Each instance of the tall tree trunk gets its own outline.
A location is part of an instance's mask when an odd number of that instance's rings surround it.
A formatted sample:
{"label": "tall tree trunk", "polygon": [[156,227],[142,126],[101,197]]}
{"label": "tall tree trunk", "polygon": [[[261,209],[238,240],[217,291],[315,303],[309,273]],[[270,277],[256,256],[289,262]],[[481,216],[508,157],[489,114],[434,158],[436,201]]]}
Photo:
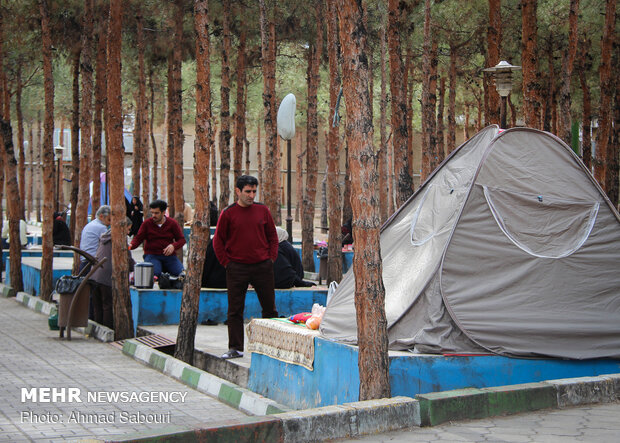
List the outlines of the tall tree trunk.
{"label": "tall tree trunk", "polygon": [[[486,68],[492,67],[498,64],[500,60],[501,45],[502,39],[501,6],[501,0],[489,0],[489,25],[487,29],[487,47]],[[500,124],[500,98],[495,88],[490,83],[485,81],[484,86],[485,100],[488,106],[486,114],[485,124]]]}
{"label": "tall tree trunk", "polygon": [[97,24],[97,42],[95,92],[92,153],[93,157],[91,175],[91,179],[93,182],[93,191],[91,201],[92,212],[94,215],[100,206],[101,198],[101,185],[102,143],[103,126],[102,113],[105,108],[107,99],[106,94],[107,84],[106,73],[107,51],[107,16],[100,18]]}
{"label": "tall tree trunk", "polygon": [[[170,147],[168,142],[170,138],[168,133],[169,129],[169,94],[167,94],[164,103],[164,125],[165,130],[163,130],[161,156],[162,155],[160,173],[161,171],[161,198],[168,199],[168,183],[170,178],[168,175],[168,156]],[[172,181],[174,177],[172,174]],[[168,80],[170,77],[168,74]],[[168,92],[169,90],[169,84],[168,86]]]}
{"label": "tall tree trunk", "polygon": [[479,132],[482,128],[482,116],[483,106],[482,101],[480,96],[476,96],[477,102],[477,114],[476,127],[475,125],[476,132]]}
{"label": "tall tree trunk", "polygon": [[[42,209],[41,204],[43,183],[42,182],[42,157],[43,149],[42,128],[42,124],[40,112],[37,112],[37,135],[36,137],[37,141],[35,150],[36,154],[35,173],[35,194],[36,222],[42,222]],[[0,194],[4,188],[4,169],[0,168],[2,176],[0,186]]]}
{"label": "tall tree trunk", "polygon": [[43,231],[42,254],[39,295],[42,300],[49,301],[52,293],[53,273],[52,265],[53,259],[53,205],[54,183],[53,144],[54,122],[54,81],[52,67],[52,42],[49,21],[49,10],[47,0],[39,0],[39,6],[41,17],[41,32],[44,80],[45,100],[44,132],[42,145],[43,163],[42,171],[43,177]]}
{"label": "tall tree trunk", "polygon": [[298,140],[297,144],[298,148],[298,151],[296,167],[296,200],[295,221],[298,222],[300,221],[301,213],[301,208],[303,200],[303,159],[305,155],[305,150],[302,151],[303,147],[303,141],[301,132],[297,133]]}
{"label": "tall tree trunk", "polygon": [[555,83],[554,57],[553,50],[554,50],[553,43],[553,36],[550,34],[547,46],[547,71],[546,76],[547,80],[546,89],[549,93],[544,94],[543,107],[543,125],[542,129],[545,131],[552,132],[552,109],[554,106],[552,102],[555,98],[556,94],[554,93]]}
{"label": "tall tree trunk", "polygon": [[[184,208],[185,204],[184,195],[183,149],[184,141],[182,114],[182,50],[183,34],[184,0],[175,0],[175,43],[173,51],[173,71],[174,89],[173,93],[174,101],[174,174],[174,206],[175,212],[170,214],[176,219],[182,229],[184,225]],[[182,262],[183,256],[183,251],[181,247],[177,252],[178,259]]]}
{"label": "tall tree trunk", "polygon": [[22,101],[22,90],[23,86],[22,81],[22,63],[19,59],[16,74],[16,82],[17,84],[15,96],[15,106],[18,132],[17,136],[19,161],[18,162],[18,177],[20,214],[20,218],[25,219],[25,205],[26,201],[25,178],[25,170],[24,131],[24,126],[21,99]]}
{"label": "tall tree trunk", "polygon": [[237,62],[237,81],[236,102],[235,125],[235,141],[233,157],[233,169],[235,178],[242,174],[242,158],[244,142],[246,138],[246,127],[245,123],[246,117],[246,84],[245,86],[246,78],[245,56],[246,46],[246,30],[242,28],[239,42]]}
{"label": "tall tree trunk", "polygon": [[353,233],[356,249],[353,265],[356,283],[355,298],[359,351],[358,359],[360,386],[359,399],[364,400],[390,397],[387,327],[385,312],[385,291],[382,280],[382,268],[380,248],[380,219],[378,207],[375,203],[378,199],[377,190],[377,175],[373,142],[373,127],[369,101],[367,58],[364,49],[368,33],[362,22],[363,12],[361,3],[353,0],[338,0],[338,12],[340,23],[340,34],[343,51],[343,78],[344,94],[347,105],[347,117],[346,132],[350,149],[351,164],[354,225]]}
{"label": "tall tree trunk", "polygon": [[27,198],[27,213],[26,220],[30,220],[33,215],[34,209],[33,203],[34,187],[33,189],[35,170],[35,162],[34,151],[35,143],[34,128],[34,124],[32,121],[29,125],[29,134],[28,155],[29,169],[26,200]]}
{"label": "tall tree trunk", "polygon": [[394,153],[394,171],[398,185],[396,193],[396,204],[399,208],[413,193],[413,181],[409,173],[411,160],[407,148],[407,90],[404,81],[405,72],[401,55],[401,48],[400,31],[403,27],[403,17],[407,4],[398,0],[388,0],[388,50],[390,62],[390,78],[391,106],[392,113],[391,117]]}
{"label": "tall tree trunk", "polygon": [[384,223],[388,217],[388,202],[392,195],[384,190],[389,190],[388,185],[389,176],[387,168],[387,154],[388,148],[386,127],[387,125],[387,71],[386,62],[387,40],[386,27],[382,26],[380,37],[380,67],[381,77],[380,110],[380,148],[378,152],[379,184],[380,194],[380,206],[381,222]]}
{"label": "tall tree trunk", "polygon": [[439,96],[439,101],[437,109],[436,128],[437,152],[439,159],[440,164],[445,157],[444,129],[444,113],[445,91],[445,84],[446,82],[445,75],[440,77]]}
{"label": "tall tree trunk", "polygon": [[590,89],[585,76],[591,65],[589,55],[590,41],[586,40],[580,44],[580,56],[578,66],[578,71],[582,93],[582,147],[581,154],[583,162],[590,172],[592,172],[591,125],[592,117]]}
{"label": "tall tree trunk", "polygon": [[[159,198],[158,183],[158,177],[157,173],[158,167],[158,159],[157,146],[154,133],[154,107],[155,101],[154,97],[153,74],[153,69],[150,69],[149,74],[150,103],[150,105],[149,133],[153,150],[153,160],[152,167],[153,185],[152,183],[153,194],[152,196],[153,200]],[[148,201],[147,201],[142,202],[147,205]]]}
{"label": "tall tree trunk", "polygon": [[[343,200],[342,221],[342,225],[344,225],[352,220],[353,214],[351,199],[351,175],[350,168],[348,143],[348,139],[345,139],[345,172],[344,181]],[[395,193],[394,189],[392,193]]]}
{"label": "tall tree trunk", "polygon": [[174,167],[175,145],[175,111],[174,96],[175,84],[173,70],[174,72],[174,60],[172,52],[168,55],[168,69],[167,112],[167,141],[166,164],[167,190],[168,212],[169,216],[174,217],[175,211],[175,178]]}
{"label": "tall tree trunk", "polygon": [[338,69],[339,61],[337,10],[335,0],[326,0],[327,10],[327,49],[329,61],[329,73],[330,83],[329,87],[330,97],[330,108],[328,121],[329,129],[327,140],[327,175],[329,219],[327,275],[327,282],[342,280],[342,255],[341,246],[342,242],[340,225],[342,208],[339,178],[339,127],[333,124],[335,110],[341,84],[341,80]]}
{"label": "tall tree trunk", "polygon": [[[607,193],[613,205],[620,210],[619,185],[619,169],[620,147],[620,82],[617,75],[612,76],[613,89],[615,89],[613,110],[610,113],[610,119],[613,119],[613,127],[610,129],[611,133],[609,139],[610,144],[608,145],[609,152],[608,156],[609,162],[607,166],[607,183],[608,189]],[[613,46],[614,51],[612,63],[614,67],[620,66],[620,42],[616,39]]]}
{"label": "tall tree trunk", "polygon": [[523,73],[523,110],[526,127],[539,128],[539,114],[538,71],[537,36],[537,0],[521,0],[522,22],[522,53],[521,58]]}
{"label": "tall tree trunk", "polygon": [[[146,94],[146,77],[144,61],[144,21],[141,10],[139,8],[137,19],[137,40],[138,62],[138,97],[137,122],[139,121],[140,132],[139,135],[140,153],[141,199],[144,204],[148,204],[150,200],[150,191],[149,187],[150,181],[150,171],[148,141],[148,123],[147,112],[148,108]],[[140,195],[135,190],[133,195]]]}
{"label": "tall tree trunk", "polygon": [[[251,164],[250,155],[250,142],[247,138],[245,140],[246,154],[245,156],[246,160],[245,175],[250,175]],[[247,101],[247,89],[246,92],[246,96],[245,100]]]}
{"label": "tall tree trunk", "polygon": [[[196,42],[196,141],[194,145],[194,187],[196,195],[209,196],[209,176],[208,169],[202,166],[209,162],[212,145],[209,43],[208,10],[208,0],[194,0]],[[209,202],[202,198],[196,198],[195,214],[192,226],[187,275],[183,290],[179,327],[177,337],[177,345],[175,349],[175,357],[192,365],[193,361],[195,335],[198,315],[200,291],[205,254],[210,234],[209,225]]]}
{"label": "tall tree trunk", "polygon": [[[141,196],[141,179],[142,157],[142,134],[143,130],[142,125],[142,105],[140,101],[140,94],[138,93],[134,95],[135,109],[135,116],[133,138],[133,148],[131,173],[132,181],[132,195],[137,196]],[[137,20],[140,22],[141,20],[138,16]]]}
{"label": "tall tree trunk", "polygon": [[469,131],[470,121],[470,104],[466,102],[465,107],[465,119],[463,127],[463,139],[467,141],[470,137]]}
{"label": "tall tree trunk", "polygon": [[[77,227],[77,218],[78,201],[80,186],[80,149],[79,145],[80,121],[80,109],[79,82],[80,64],[81,46],[74,50],[72,63],[73,63],[72,103],[71,124],[71,150],[72,154],[71,161],[72,165],[70,202],[71,206],[71,216],[69,224],[71,235],[72,243],[79,247],[79,238],[75,231],[81,232],[81,227]],[[75,270],[78,262],[76,258],[74,265]]]}
{"label": "tall tree trunk", "polygon": [[[436,40],[432,34],[432,26],[431,7],[430,0],[425,0],[423,58],[422,67],[423,73],[428,73],[423,76],[422,95],[422,154],[421,183],[429,176],[433,169],[434,159],[436,155],[436,144],[434,139],[435,133],[435,108],[433,98],[436,94],[432,87],[433,79],[432,67],[433,63],[433,50]],[[394,155],[397,156],[396,150]]]}
{"label": "tall tree trunk", "polygon": [[128,282],[128,265],[126,231],[126,208],[124,194],[124,185],[123,162],[124,153],[122,128],[123,130],[121,79],[121,58],[122,0],[110,0],[108,55],[108,74],[107,89],[109,121],[109,141],[110,199],[112,210],[111,234],[112,238],[112,285],[115,339],[120,340],[133,337],[133,326],[131,304]]}
{"label": "tall tree trunk", "polygon": [[309,271],[314,270],[314,227],[315,201],[317,189],[317,182],[319,151],[318,146],[318,123],[317,96],[320,79],[319,74],[319,68],[322,46],[322,28],[323,20],[322,1],[316,0],[309,5],[313,10],[316,27],[314,31],[314,40],[309,42],[307,57],[308,64],[307,73],[307,86],[308,90],[307,97],[308,102],[307,115],[307,143],[306,166],[306,180],[302,211],[302,262],[304,269]]}
{"label": "tall tree trunk", "polygon": [[[216,155],[217,150],[214,143],[211,153],[210,165],[211,171],[211,201],[217,206],[217,177],[216,170],[217,172],[216,164],[217,166]],[[213,134],[213,140],[216,140],[218,135],[217,127],[214,127]],[[260,152],[257,153],[260,154]]]}
{"label": "tall tree trunk", "polygon": [[456,145],[456,104],[457,68],[456,70],[458,55],[458,51],[455,45],[451,42],[450,49],[450,57],[449,80],[449,93],[448,116],[448,129],[447,152],[449,154],[455,149]]}
{"label": "tall tree trunk", "polygon": [[[599,69],[600,87],[600,100],[597,135],[596,142],[596,149],[594,161],[594,175],[601,186],[609,196],[611,188],[611,180],[613,175],[610,167],[614,161],[613,156],[614,150],[609,145],[609,141],[612,131],[612,121],[613,115],[611,111],[613,94],[614,78],[612,75],[612,51],[613,47],[616,12],[616,0],[607,0],[606,5],[605,22],[601,44],[601,52]],[[617,75],[615,68],[613,72]]]}
{"label": "tall tree trunk", "polygon": [[405,68],[404,84],[406,85],[407,123],[407,151],[410,159],[409,166],[409,173],[413,181],[413,110],[414,88],[414,77],[413,54],[413,49],[411,44],[409,42],[407,49]]}
{"label": "tall tree trunk", "polygon": [[[432,40],[430,58],[430,69],[427,109],[427,134],[430,157],[430,161],[429,174],[434,171],[440,162],[437,149],[436,130],[436,105],[437,97],[436,93],[437,89],[437,76],[438,54],[438,44],[437,37],[433,36]],[[430,13],[430,5],[429,7],[429,15]]]}
{"label": "tall tree trunk", "polygon": [[[80,190],[77,207],[76,234],[76,244],[79,244],[81,237],[81,230],[87,223],[89,199],[90,166],[92,162],[92,144],[91,133],[93,120],[92,111],[92,98],[93,82],[92,77],[93,69],[92,65],[93,21],[93,0],[85,0],[82,41],[82,58],[81,62],[82,80],[82,104],[80,116]],[[77,266],[78,260],[74,260],[74,268],[77,272]],[[98,183],[93,183],[94,188]],[[93,220],[95,216],[93,212],[92,216]]]}
{"label": "tall tree trunk", "polygon": [[571,81],[573,66],[577,48],[577,25],[579,5],[579,0],[570,0],[569,21],[568,46],[563,55],[559,101],[560,106],[558,134],[570,147],[572,139],[571,124]]}
{"label": "tall tree trunk", "polygon": [[[4,70],[4,49],[3,51],[5,14],[3,11],[0,15],[0,74],[3,90],[2,98],[4,111],[0,119],[0,134],[3,145],[1,155],[3,159],[5,176],[6,196],[8,214],[9,234],[10,284],[15,291],[23,291],[23,285],[21,261],[20,220],[23,215],[23,200],[20,195],[18,180],[18,167],[14,147],[10,113],[10,97],[7,93],[8,87]],[[23,152],[23,126],[19,135],[21,150]],[[21,78],[17,82],[21,84]],[[21,110],[21,104],[17,108]]]}
{"label": "tall tree trunk", "polygon": [[263,178],[261,194],[264,202],[271,211],[272,216],[276,219],[280,200],[278,185],[279,165],[279,152],[277,144],[276,117],[276,91],[275,87],[276,61],[275,26],[273,14],[268,11],[266,3],[270,0],[259,0],[260,11],[261,44],[263,83],[263,95],[265,138],[265,156],[263,164]]}
{"label": "tall tree trunk", "polygon": [[[219,209],[221,211],[229,205],[230,201],[230,140],[231,136],[230,131],[230,111],[229,107],[230,95],[230,63],[229,56],[231,52],[230,13],[230,0],[224,0],[222,12],[222,42],[221,55],[222,59],[221,66],[221,82],[220,93],[221,97],[219,142],[220,160],[220,196]],[[238,177],[234,177],[234,183]]]}

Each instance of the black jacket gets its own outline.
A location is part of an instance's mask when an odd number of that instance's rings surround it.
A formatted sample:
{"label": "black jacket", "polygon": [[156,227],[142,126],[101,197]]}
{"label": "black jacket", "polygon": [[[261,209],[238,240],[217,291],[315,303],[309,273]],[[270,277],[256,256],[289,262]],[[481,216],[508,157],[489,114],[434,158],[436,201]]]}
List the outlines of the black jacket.
{"label": "black jacket", "polygon": [[298,253],[288,241],[279,242],[278,249],[278,256],[274,264],[274,287],[278,289],[284,289],[294,287],[306,287],[314,285],[303,280],[304,273],[302,264]]}
{"label": "black jacket", "polygon": [[71,237],[70,230],[65,221],[61,218],[55,218],[53,225],[53,245],[71,245]]}
{"label": "black jacket", "polygon": [[212,243],[210,239],[207,248],[203,270],[201,286],[209,288],[226,288],[226,270],[219,262],[217,258]]}

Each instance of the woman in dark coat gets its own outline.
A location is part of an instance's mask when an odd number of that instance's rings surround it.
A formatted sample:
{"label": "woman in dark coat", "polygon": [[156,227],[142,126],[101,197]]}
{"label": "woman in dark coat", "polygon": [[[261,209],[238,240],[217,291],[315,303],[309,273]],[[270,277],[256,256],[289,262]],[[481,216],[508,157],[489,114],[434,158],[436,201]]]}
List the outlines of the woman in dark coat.
{"label": "woman in dark coat", "polygon": [[133,196],[131,204],[128,210],[128,216],[131,220],[132,224],[129,236],[135,236],[137,233],[143,221],[143,205],[138,196]]}
{"label": "woman in dark coat", "polygon": [[67,225],[65,220],[66,214],[65,212],[54,212],[53,233],[53,245],[71,245],[71,236],[69,228]]}

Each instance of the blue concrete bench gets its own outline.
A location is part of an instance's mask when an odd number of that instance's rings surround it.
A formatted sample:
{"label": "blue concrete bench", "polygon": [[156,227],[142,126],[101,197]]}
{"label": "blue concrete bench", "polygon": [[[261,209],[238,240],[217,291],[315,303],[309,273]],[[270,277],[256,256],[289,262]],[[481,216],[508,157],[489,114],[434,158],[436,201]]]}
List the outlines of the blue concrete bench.
{"label": "blue concrete bench", "polygon": [[[38,249],[21,249],[21,257],[42,257],[42,249],[36,248]],[[72,257],[74,252],[70,251],[56,251],[52,252],[54,257]],[[7,258],[9,258],[9,249],[2,249],[2,262],[5,263]]]}
{"label": "blue concrete bench", "polygon": [[[182,294],[182,290],[139,289],[130,287],[134,325],[162,325],[179,323]],[[314,303],[326,305],[327,289],[305,288],[292,288],[290,289],[276,289],[276,307],[280,315],[289,316],[301,312],[309,312]],[[210,319],[221,323],[226,320],[228,307],[226,289],[202,288],[200,294],[198,323]],[[251,289],[247,291],[244,315],[244,319],[258,318],[262,317],[260,306],[255,290]]]}
{"label": "blue concrete bench", "polygon": [[[25,292],[37,297],[40,287],[41,275],[41,257],[27,257],[22,257],[22,278]],[[68,257],[56,257],[54,261],[52,274],[53,278],[53,288],[57,280],[64,275],[71,275],[72,267],[72,260]],[[7,256],[5,263],[6,268],[6,281],[8,286],[10,286],[10,261]]]}

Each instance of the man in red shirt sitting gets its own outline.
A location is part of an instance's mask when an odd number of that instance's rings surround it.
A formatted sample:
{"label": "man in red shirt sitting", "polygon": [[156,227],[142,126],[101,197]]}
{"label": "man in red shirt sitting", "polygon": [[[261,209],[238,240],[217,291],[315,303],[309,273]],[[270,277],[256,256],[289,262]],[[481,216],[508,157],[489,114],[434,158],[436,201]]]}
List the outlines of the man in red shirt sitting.
{"label": "man in red shirt sitting", "polygon": [[165,216],[164,213],[167,208],[167,202],[160,200],[155,200],[149,205],[151,217],[145,220],[132,240],[129,249],[136,249],[144,240],[144,260],[153,264],[154,275],[159,277],[164,270],[174,276],[181,274],[183,270],[183,266],[177,257],[175,253],[178,249],[182,248],[186,242],[182,231],[179,225],[175,219]]}
{"label": "man in red shirt sitting", "polygon": [[253,202],[256,195],[258,180],[253,176],[242,175],[237,179],[235,190],[237,201],[223,211],[218,221],[213,241],[213,246],[218,260],[226,269],[226,280],[228,292],[228,312],[227,319],[229,342],[229,350],[221,357],[225,359],[242,357],[244,348],[243,314],[248,284],[252,284],[256,292],[261,305],[263,318],[278,317],[275,302],[273,264],[278,254],[278,239],[274,223],[269,209],[263,204]]}

